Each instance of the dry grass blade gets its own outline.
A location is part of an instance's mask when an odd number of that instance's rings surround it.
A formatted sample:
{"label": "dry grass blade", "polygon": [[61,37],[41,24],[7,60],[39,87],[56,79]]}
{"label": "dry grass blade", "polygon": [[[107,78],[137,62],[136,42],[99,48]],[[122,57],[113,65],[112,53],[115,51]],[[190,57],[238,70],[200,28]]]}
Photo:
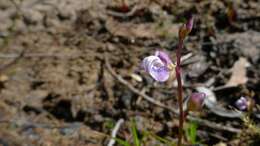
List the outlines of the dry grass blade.
{"label": "dry grass blade", "polygon": [[15,58],[8,63],[1,66],[0,67],[0,73],[6,69],[7,68],[18,62],[20,58],[21,59],[22,58],[24,54],[24,49],[21,53],[16,56],[15,57]]}

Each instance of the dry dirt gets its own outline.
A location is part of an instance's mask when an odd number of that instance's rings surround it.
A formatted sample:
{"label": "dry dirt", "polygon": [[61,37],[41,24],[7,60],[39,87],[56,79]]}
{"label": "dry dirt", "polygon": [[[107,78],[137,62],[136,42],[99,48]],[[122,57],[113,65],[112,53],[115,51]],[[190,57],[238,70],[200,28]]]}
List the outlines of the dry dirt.
{"label": "dry dirt", "polygon": [[[234,103],[240,96],[252,97],[257,102],[250,119],[259,127],[260,67],[260,3],[256,0],[242,0],[231,3],[216,0],[212,1],[138,0],[125,1],[109,0],[0,0],[0,132],[0,145],[7,146],[59,146],[107,145],[113,125],[121,118],[125,119],[125,123],[118,133],[121,138],[130,139],[129,123],[130,119],[136,119],[138,130],[151,132],[171,140],[176,140],[178,122],[175,115],[166,109],[155,106],[134,93],[112,76],[105,66],[107,56],[112,67],[116,72],[137,89],[169,106],[176,107],[176,84],[171,82],[165,84],[157,83],[140,68],[141,60],[146,56],[152,54],[155,50],[160,49],[167,51],[174,60],[179,26],[192,13],[195,17],[195,26],[190,36],[186,41],[183,56],[189,57],[183,63],[184,96],[187,96],[198,87],[203,87],[215,93],[214,99],[219,107],[214,112],[209,105],[196,117],[240,129],[244,133],[235,133],[214,129],[199,123],[197,136],[201,143],[209,145],[224,143],[232,146],[243,145],[257,145],[260,136],[251,131],[240,118],[236,117],[225,116],[221,116],[222,110],[234,111]],[[157,145],[156,141],[150,139],[146,145]]]}

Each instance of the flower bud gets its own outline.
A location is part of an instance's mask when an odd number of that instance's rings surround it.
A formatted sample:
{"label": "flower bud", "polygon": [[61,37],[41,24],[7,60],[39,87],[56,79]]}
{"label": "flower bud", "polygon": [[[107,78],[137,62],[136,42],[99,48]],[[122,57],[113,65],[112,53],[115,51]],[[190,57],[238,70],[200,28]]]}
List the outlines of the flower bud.
{"label": "flower bud", "polygon": [[194,21],[193,17],[189,18],[189,19],[186,24],[186,28],[188,32],[189,33],[190,33],[193,27]]}
{"label": "flower bud", "polygon": [[190,33],[193,27],[194,21],[193,17],[189,18],[189,20],[185,23],[187,24],[184,24],[180,27],[179,32],[179,38],[182,40]]}
{"label": "flower bud", "polygon": [[187,30],[185,25],[184,24],[180,27],[179,32],[179,39],[182,40],[187,36]]}
{"label": "flower bud", "polygon": [[205,97],[206,99],[206,94],[202,92],[195,92],[197,93],[192,93],[188,102],[188,110],[191,111],[198,111],[202,109],[204,103]]}
{"label": "flower bud", "polygon": [[252,111],[254,104],[254,100],[250,98],[247,98],[242,96],[242,97],[239,98],[235,103],[236,107],[240,110],[244,111],[245,110]]}

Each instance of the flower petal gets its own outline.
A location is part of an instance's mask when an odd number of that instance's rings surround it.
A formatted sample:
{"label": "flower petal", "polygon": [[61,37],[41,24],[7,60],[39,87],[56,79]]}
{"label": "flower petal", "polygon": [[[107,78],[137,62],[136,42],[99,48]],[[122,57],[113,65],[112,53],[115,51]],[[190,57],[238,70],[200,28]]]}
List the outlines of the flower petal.
{"label": "flower petal", "polygon": [[156,56],[149,56],[145,58],[144,59],[142,63],[142,65],[146,72],[147,72],[157,81],[163,82],[167,80],[169,77],[170,73],[168,69],[160,58]]}
{"label": "flower petal", "polygon": [[149,72],[149,67],[150,69],[151,63],[155,60],[161,60],[156,56],[147,56],[149,57],[145,57],[142,62],[142,66],[146,72]]}
{"label": "flower petal", "polygon": [[166,82],[164,81],[168,80],[170,74],[168,70],[165,66],[159,67],[157,67],[153,66],[150,71],[151,72],[149,72],[152,77],[157,81],[162,82]]}
{"label": "flower petal", "polygon": [[159,57],[163,62],[166,66],[172,65],[173,64],[169,56],[166,52],[162,51],[156,51],[155,54],[155,56]]}

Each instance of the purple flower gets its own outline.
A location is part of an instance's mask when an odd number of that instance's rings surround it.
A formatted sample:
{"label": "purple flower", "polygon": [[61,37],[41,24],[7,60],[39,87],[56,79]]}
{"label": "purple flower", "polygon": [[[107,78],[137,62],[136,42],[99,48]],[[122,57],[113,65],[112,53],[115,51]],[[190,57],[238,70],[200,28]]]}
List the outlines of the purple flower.
{"label": "purple flower", "polygon": [[190,97],[188,104],[188,109],[191,111],[196,111],[200,110],[203,106],[206,96],[206,94],[202,92],[195,92],[197,93],[192,93],[192,95]]}
{"label": "purple flower", "polygon": [[248,100],[244,97],[240,97],[240,99],[238,99],[235,103],[236,107],[240,110],[246,110],[248,107]]}
{"label": "purple flower", "polygon": [[186,28],[190,33],[193,27],[194,21],[193,17],[189,18],[189,19],[186,24]]}
{"label": "purple flower", "polygon": [[145,71],[149,73],[155,80],[160,82],[164,82],[169,79],[170,73],[174,67],[174,65],[168,55],[168,54],[162,51],[156,51],[155,54],[144,58],[142,64],[142,65]]}

